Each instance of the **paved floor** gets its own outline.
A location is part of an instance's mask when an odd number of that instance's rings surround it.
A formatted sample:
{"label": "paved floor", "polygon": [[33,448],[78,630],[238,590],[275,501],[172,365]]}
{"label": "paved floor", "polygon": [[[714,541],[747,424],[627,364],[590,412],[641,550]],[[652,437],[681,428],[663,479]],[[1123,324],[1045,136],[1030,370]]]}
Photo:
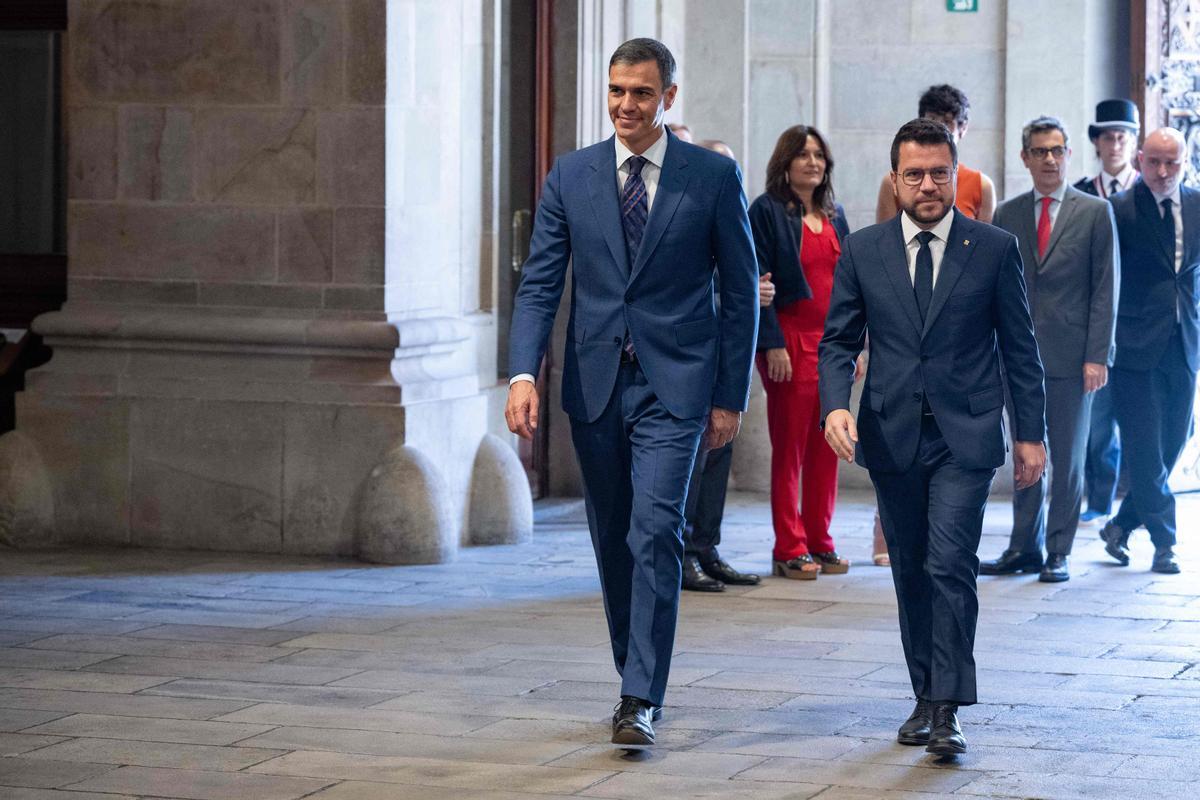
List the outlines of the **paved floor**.
{"label": "paved floor", "polygon": [[[348,562],[145,551],[0,552],[0,796],[8,800],[91,800],[135,797],[360,800],[516,800],[522,797],[829,799],[955,797],[1196,798],[1200,769],[1200,547],[1196,543],[1200,498],[1182,501],[1184,575],[1166,578],[1148,573],[1150,546],[1142,533],[1130,568],[1108,566],[1093,530],[1082,532],[1069,584],[1044,585],[1027,577],[983,580],[978,652],[983,703],[961,713],[972,750],[956,764],[942,764],[891,739],[911,707],[888,571],[868,565],[870,505],[848,498],[834,521],[842,553],[861,559],[849,574],[806,583],[778,580],[719,596],[685,594],[667,711],[657,752],[630,756],[605,744],[616,686],[581,508],[577,503],[542,503],[533,544],[466,551],[454,565],[384,569]],[[726,553],[742,568],[767,566],[770,516],[762,497],[735,496],[728,514]],[[989,508],[983,554],[1000,551],[1008,515],[1003,503]]]}

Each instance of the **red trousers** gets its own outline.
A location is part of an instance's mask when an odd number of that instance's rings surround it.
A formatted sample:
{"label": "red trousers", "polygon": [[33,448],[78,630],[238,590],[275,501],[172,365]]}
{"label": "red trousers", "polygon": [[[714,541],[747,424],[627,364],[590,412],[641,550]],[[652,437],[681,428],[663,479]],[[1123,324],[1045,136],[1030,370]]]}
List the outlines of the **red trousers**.
{"label": "red trousers", "polygon": [[820,425],[820,406],[816,375],[798,374],[795,367],[801,359],[795,358],[794,347],[798,344],[788,326],[781,324],[794,367],[793,381],[775,382],[768,379],[765,355],[759,354],[757,362],[767,395],[768,430],[771,443],[771,504],[775,541],[773,558],[782,562],[808,552],[829,552],[835,549],[829,530],[837,495],[838,458],[825,440]]}

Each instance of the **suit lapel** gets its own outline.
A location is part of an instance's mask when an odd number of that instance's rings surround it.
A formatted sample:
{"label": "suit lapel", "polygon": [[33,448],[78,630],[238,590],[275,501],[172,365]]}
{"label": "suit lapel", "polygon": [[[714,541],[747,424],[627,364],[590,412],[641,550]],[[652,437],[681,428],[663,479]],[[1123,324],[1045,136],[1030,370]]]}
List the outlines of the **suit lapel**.
{"label": "suit lapel", "polygon": [[920,333],[921,323],[911,278],[909,274],[907,251],[903,236],[899,214],[884,229],[881,238],[879,251],[883,257],[884,269],[891,283],[901,306],[912,323],[916,332]]}
{"label": "suit lapel", "polygon": [[931,302],[922,332],[923,337],[929,332],[962,274],[975,246],[975,241],[962,235],[961,215],[955,211],[955,217],[950,229],[944,253],[935,285]]}
{"label": "suit lapel", "polygon": [[1034,193],[1032,190],[1018,197],[1014,203],[1013,212],[1016,216],[1016,222],[1018,242],[1026,272],[1027,283],[1036,271],[1039,261],[1037,257],[1036,234],[1036,224],[1034,218],[1034,210],[1035,202]]}
{"label": "suit lapel", "polygon": [[601,148],[601,155],[592,164],[593,172],[588,181],[589,197],[598,224],[614,260],[624,276],[628,278],[630,270],[626,245],[620,215],[620,205],[618,195],[615,149],[613,138],[609,138],[607,147]]}
{"label": "suit lapel", "polygon": [[634,280],[648,261],[675,213],[689,181],[687,169],[688,163],[677,140],[668,134],[668,143],[653,203],[647,222],[638,254],[634,262],[630,281]]}
{"label": "suit lapel", "polygon": [[1145,184],[1139,183],[1135,188],[1135,202],[1139,215],[1151,228],[1150,236],[1157,244],[1163,257],[1162,263],[1174,274],[1174,261],[1173,257],[1174,243],[1167,244],[1161,212],[1154,200],[1153,195]]}
{"label": "suit lapel", "polygon": [[1064,230],[1069,226],[1070,218],[1077,209],[1077,199],[1074,195],[1074,191],[1070,187],[1066,187],[1061,205],[1055,220],[1045,254],[1039,263],[1043,264],[1047,261],[1061,237]]}
{"label": "suit lapel", "polygon": [[1200,194],[1186,187],[1181,188],[1181,215],[1183,223],[1183,259],[1181,263],[1181,272],[1195,266],[1197,259],[1196,245],[1197,235],[1200,231]]}

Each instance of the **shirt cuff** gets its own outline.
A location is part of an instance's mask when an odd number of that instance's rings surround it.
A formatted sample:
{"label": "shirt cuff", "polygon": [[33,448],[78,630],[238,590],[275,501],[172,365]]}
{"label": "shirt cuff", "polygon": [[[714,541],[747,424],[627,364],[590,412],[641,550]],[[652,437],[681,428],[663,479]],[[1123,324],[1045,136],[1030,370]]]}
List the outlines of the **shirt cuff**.
{"label": "shirt cuff", "polygon": [[531,383],[535,383],[535,379],[533,375],[528,373],[521,373],[513,376],[510,380],[509,385],[510,387],[517,382],[522,381],[527,381]]}

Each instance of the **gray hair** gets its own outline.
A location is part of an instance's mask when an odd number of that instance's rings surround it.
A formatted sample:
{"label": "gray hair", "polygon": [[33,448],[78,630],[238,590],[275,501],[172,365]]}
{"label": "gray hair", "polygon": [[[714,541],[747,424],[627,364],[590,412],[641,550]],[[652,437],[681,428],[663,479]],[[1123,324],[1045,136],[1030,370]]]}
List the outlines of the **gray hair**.
{"label": "gray hair", "polygon": [[1062,121],[1056,117],[1043,115],[1032,120],[1025,125],[1022,131],[1022,148],[1027,151],[1031,145],[1032,135],[1057,130],[1062,134],[1065,147],[1069,142],[1069,136]]}
{"label": "gray hair", "polygon": [[652,61],[657,63],[662,85],[664,91],[675,83],[676,62],[670,51],[663,43],[651,38],[635,38],[625,42],[616,49],[610,59],[609,70],[616,64],[631,65]]}

